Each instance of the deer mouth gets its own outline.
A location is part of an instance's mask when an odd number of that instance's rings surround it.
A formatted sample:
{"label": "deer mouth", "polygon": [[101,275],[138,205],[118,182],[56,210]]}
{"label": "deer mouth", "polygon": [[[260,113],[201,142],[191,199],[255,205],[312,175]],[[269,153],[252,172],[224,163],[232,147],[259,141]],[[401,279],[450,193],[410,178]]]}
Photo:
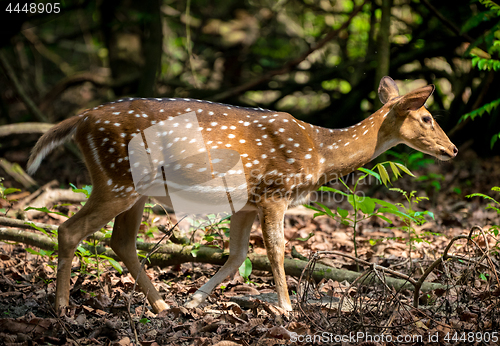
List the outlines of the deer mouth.
{"label": "deer mouth", "polygon": [[438,154],[439,155],[436,155],[437,158],[443,161],[447,161],[454,158],[458,153],[458,150],[455,145],[451,144],[451,146],[447,148],[443,147],[440,148]]}

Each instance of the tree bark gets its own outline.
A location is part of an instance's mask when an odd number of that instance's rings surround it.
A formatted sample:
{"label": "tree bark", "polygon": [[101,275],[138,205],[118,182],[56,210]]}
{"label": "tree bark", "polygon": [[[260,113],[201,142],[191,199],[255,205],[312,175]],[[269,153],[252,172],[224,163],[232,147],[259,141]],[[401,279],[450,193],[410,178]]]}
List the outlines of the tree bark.
{"label": "tree bark", "polygon": [[[378,35],[378,40],[376,49],[377,55],[377,65],[375,79],[375,90],[377,90],[380,81],[384,76],[389,75],[390,53],[390,34],[391,14],[392,0],[382,0],[382,8],[381,6],[382,13],[379,32]],[[375,103],[375,110],[381,107],[382,105],[381,101],[376,96]]]}
{"label": "tree bark", "polygon": [[144,0],[141,7],[146,13],[145,17],[143,21],[142,48],[145,63],[139,83],[138,94],[142,97],[153,97],[155,93],[155,87],[156,77],[161,67],[161,58],[163,50],[163,38],[161,14],[161,3],[157,0]]}

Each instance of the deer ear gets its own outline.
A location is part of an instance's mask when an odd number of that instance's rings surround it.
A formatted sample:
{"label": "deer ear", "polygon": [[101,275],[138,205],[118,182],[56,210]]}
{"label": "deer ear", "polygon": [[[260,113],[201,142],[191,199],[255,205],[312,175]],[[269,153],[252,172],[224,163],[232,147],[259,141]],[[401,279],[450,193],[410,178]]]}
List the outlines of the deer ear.
{"label": "deer ear", "polygon": [[435,90],[435,86],[433,84],[417,89],[403,96],[399,103],[398,107],[400,107],[405,110],[409,110],[414,111],[420,109],[425,103]]}
{"label": "deer ear", "polygon": [[380,101],[384,104],[388,102],[390,100],[398,96],[399,96],[399,90],[395,82],[391,77],[387,76],[386,76],[381,79],[380,84],[378,89],[378,93]]}

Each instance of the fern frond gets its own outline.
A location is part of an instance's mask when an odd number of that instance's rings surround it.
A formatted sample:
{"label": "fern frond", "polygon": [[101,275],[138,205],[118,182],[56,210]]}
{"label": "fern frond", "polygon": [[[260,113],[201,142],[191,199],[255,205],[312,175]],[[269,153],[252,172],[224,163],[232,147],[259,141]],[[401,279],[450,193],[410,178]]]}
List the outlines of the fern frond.
{"label": "fern frond", "polygon": [[500,103],[500,99],[496,100],[486,104],[479,108],[471,112],[464,114],[459,120],[459,122],[463,121],[470,117],[473,121],[475,117],[479,116],[481,117],[486,111],[489,115],[490,114],[492,110],[496,109]]}
{"label": "fern frond", "polygon": [[493,10],[497,11],[497,13],[500,17],[500,6],[491,0],[479,0],[479,2],[485,6],[485,7],[490,8]]}
{"label": "fern frond", "polygon": [[494,145],[497,141],[499,138],[500,140],[500,132],[496,134],[491,138],[490,145],[490,149],[492,149]]}

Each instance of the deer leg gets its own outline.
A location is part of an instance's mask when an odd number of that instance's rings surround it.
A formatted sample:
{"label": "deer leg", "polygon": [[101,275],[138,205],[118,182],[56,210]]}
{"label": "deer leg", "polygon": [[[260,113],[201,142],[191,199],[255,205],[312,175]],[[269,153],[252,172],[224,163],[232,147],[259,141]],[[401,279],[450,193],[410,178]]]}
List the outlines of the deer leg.
{"label": "deer leg", "polygon": [[284,214],[288,205],[284,202],[272,202],[271,204],[263,203],[260,207],[259,216],[262,228],[263,236],[268,258],[270,262],[272,270],[278,297],[278,305],[282,308],[288,311],[292,311],[291,303],[288,292],[284,267],[284,253],[285,249],[284,228]]}
{"label": "deer leg", "polygon": [[240,211],[231,216],[230,233],[230,251],[228,259],[218,272],[206,283],[194,293],[192,297],[186,302],[185,307],[192,308],[196,307],[203,302],[216,286],[218,286],[227,276],[232,274],[236,271],[246,258],[248,250],[250,233],[253,222],[257,213],[256,211]]}
{"label": "deer leg", "polygon": [[128,210],[116,216],[112,235],[110,245],[113,250],[121,259],[147,298],[153,309],[156,313],[169,308],[145,273],[142,269],[136,251],[136,238],[142,218],[143,210],[147,197],[142,197]]}
{"label": "deer leg", "polygon": [[71,270],[72,261],[76,248],[81,241],[98,230],[103,227],[119,213],[124,205],[129,205],[133,200],[122,200],[116,199],[112,201],[106,200],[95,191],[80,211],[60,225],[58,229],[58,258],[57,277],[56,300],[56,310],[59,314],[61,308],[69,305],[69,301]]}

